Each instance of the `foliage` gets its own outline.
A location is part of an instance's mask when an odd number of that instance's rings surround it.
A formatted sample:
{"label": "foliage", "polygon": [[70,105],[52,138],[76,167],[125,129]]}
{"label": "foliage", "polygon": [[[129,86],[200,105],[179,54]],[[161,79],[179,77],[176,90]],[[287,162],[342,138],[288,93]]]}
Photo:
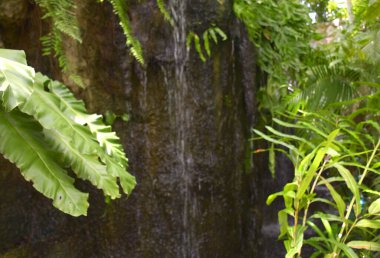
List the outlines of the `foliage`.
{"label": "foliage", "polygon": [[[273,171],[275,167],[274,151],[284,153],[292,161],[294,168],[294,180],[284,186],[283,190],[268,197],[268,204],[281,195],[284,201],[285,209],[279,211],[278,216],[281,229],[280,237],[284,242],[287,252],[286,257],[300,257],[304,246],[309,244],[314,250],[312,257],[369,257],[380,250],[379,175],[379,150],[380,142],[379,111],[378,104],[380,94],[379,15],[378,8],[380,1],[353,1],[353,23],[346,21],[343,14],[340,26],[334,27],[334,34],[321,37],[321,41],[314,40],[312,49],[304,56],[303,67],[299,77],[289,73],[284,77],[282,86],[270,84],[261,93],[261,105],[270,111],[271,117],[267,120],[266,131],[253,130],[258,137],[267,141],[270,160],[269,168]],[[327,24],[315,24],[316,29]],[[266,70],[271,77],[275,71]]]}
{"label": "foliage", "polygon": [[35,188],[47,197],[53,200],[53,205],[62,211],[74,216],[85,215],[88,207],[88,194],[82,192],[75,188],[73,178],[67,174],[67,169],[71,168],[78,178],[89,180],[94,185],[103,191],[105,195],[113,199],[120,197],[118,182],[119,181],[125,194],[130,194],[135,185],[135,179],[127,171],[127,160],[119,139],[109,126],[104,125],[101,116],[94,114],[87,114],[84,103],[74,98],[73,94],[63,84],[52,80],[40,74],[35,74],[34,69],[26,65],[25,55],[23,51],[7,50],[2,49],[0,53],[0,90],[1,94],[0,121],[0,151],[8,159],[19,167],[26,180],[32,181]]}
{"label": "foliage", "polygon": [[167,10],[164,3],[164,0],[156,0],[157,5],[159,9],[165,20],[169,22],[173,27],[174,25],[174,21],[173,19]]}
{"label": "foliage", "polygon": [[136,58],[136,60],[142,64],[144,64],[143,52],[141,46],[140,42],[133,35],[133,34],[127,14],[127,4],[125,0],[109,0],[113,7],[113,9],[115,13],[119,18],[120,22],[120,26],[122,27],[124,34],[126,38],[126,44],[130,49],[131,54]]}
{"label": "foliage", "polygon": [[75,13],[76,6],[72,0],[64,0],[60,1],[52,0],[35,0],[37,4],[41,7],[44,12],[43,19],[50,19],[52,24],[52,28],[48,34],[41,37],[41,41],[43,49],[43,55],[47,56],[54,54],[58,61],[59,66],[63,71],[67,71],[68,69],[67,61],[64,52],[62,36],[65,35],[81,43],[82,41],[81,35],[77,19]]}
{"label": "foliage", "polygon": [[[278,213],[281,230],[280,238],[284,241],[287,252],[287,257],[300,257],[303,245],[310,245],[316,249],[312,257],[319,257],[324,254],[330,257],[337,257],[342,253],[349,257],[358,257],[354,249],[358,249],[359,253],[369,253],[369,251],[379,251],[378,246],[380,227],[380,192],[374,190],[373,179],[379,177],[379,173],[376,169],[379,165],[380,128],[378,124],[377,117],[380,112],[368,112],[368,108],[364,107],[350,116],[334,115],[330,113],[313,113],[303,112],[296,115],[291,113],[281,114],[281,119],[275,118],[274,121],[278,128],[267,126],[268,134],[255,130],[256,134],[275,145],[275,149],[285,153],[290,159],[294,166],[294,180],[284,186],[283,191],[268,196],[267,204],[271,203],[277,197],[281,196],[284,200],[285,208]],[[358,124],[359,115],[366,114],[366,119]],[[308,239],[304,233],[310,234],[310,230],[314,232]],[[293,220],[293,224],[288,224],[289,217]],[[326,197],[325,191],[329,192],[330,196]],[[287,153],[283,148],[290,150]],[[310,213],[311,206],[314,212]],[[361,241],[360,245],[355,241]]]}
{"label": "foliage", "polygon": [[[68,72],[68,67],[63,45],[63,34],[68,36],[80,43],[82,43],[80,29],[75,12],[76,6],[72,0],[64,0],[60,1],[52,0],[35,0],[38,5],[43,9],[44,13],[43,19],[51,18],[52,24],[52,28],[50,32],[41,38],[43,49],[43,54],[45,56],[54,54],[58,61],[60,68],[64,71]],[[115,13],[119,18],[122,29],[126,38],[126,44],[129,48],[131,53],[139,63],[144,64],[143,51],[139,40],[134,37],[128,17],[127,13],[128,9],[127,1],[123,0],[109,0]],[[159,9],[165,20],[169,22],[173,27],[174,21],[167,10],[163,0],[157,0],[156,2]],[[73,81],[78,82],[78,85],[83,87],[80,79],[75,73],[72,77]],[[98,0],[101,4],[105,0]]]}
{"label": "foliage", "polygon": [[[214,24],[213,25],[204,31],[202,37],[204,50],[205,50],[208,57],[212,56],[211,55],[211,50],[210,43],[211,39],[216,44],[218,44],[218,37],[220,37],[222,41],[228,40],[227,39],[227,35],[218,27]],[[206,61],[206,58],[203,52],[200,39],[198,35],[194,32],[190,31],[187,36],[186,42],[186,46],[189,51],[190,48],[193,41],[194,45],[200,59],[204,62]]]}
{"label": "foliage", "polygon": [[309,16],[309,9],[296,0],[282,0],[278,1],[270,0],[257,1],[251,0],[235,0],[233,8],[236,15],[244,24],[247,30],[250,41],[258,48],[258,61],[261,69],[270,75],[270,80],[269,84],[273,83],[277,86],[282,84],[287,81],[289,77],[296,77],[301,74],[305,64],[302,61],[303,57],[310,51],[309,42],[312,36],[311,23]]}

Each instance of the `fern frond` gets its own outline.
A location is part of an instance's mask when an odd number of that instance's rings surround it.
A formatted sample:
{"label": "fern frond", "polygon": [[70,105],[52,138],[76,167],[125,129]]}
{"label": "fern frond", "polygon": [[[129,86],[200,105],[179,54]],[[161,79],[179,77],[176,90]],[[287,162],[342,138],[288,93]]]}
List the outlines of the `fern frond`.
{"label": "fern frond", "polygon": [[302,98],[309,109],[314,110],[324,108],[333,103],[340,102],[352,99],[356,92],[356,90],[352,83],[353,82],[359,80],[359,73],[344,66],[337,66],[319,65],[309,69],[309,77],[307,83],[308,86],[302,90]]}
{"label": "fern frond", "polygon": [[144,61],[142,48],[140,42],[134,37],[130,24],[127,14],[127,6],[126,1],[122,0],[109,0],[113,7],[114,12],[118,16],[120,21],[120,25],[122,28],[126,38],[126,44],[130,49],[131,54],[134,56],[139,63],[144,64]]}
{"label": "fern frond", "polygon": [[[211,38],[215,43],[216,45],[218,42],[218,38],[217,36],[218,34],[221,38],[223,42],[227,39],[227,35],[219,28],[213,24],[212,26],[204,31],[202,36],[204,49],[206,52],[207,56],[211,57],[211,53],[210,40]],[[192,41],[193,43],[194,41],[194,45],[200,59],[204,62],[206,61],[206,57],[203,53],[200,37],[194,32],[190,31],[187,36],[186,42],[186,46],[188,50],[190,49]]]}
{"label": "fern frond", "polygon": [[172,17],[170,15],[166,8],[163,0],[156,0],[157,5],[159,9],[165,20],[169,22],[173,27],[174,25],[174,21]]}
{"label": "fern frond", "polygon": [[43,56],[47,56],[52,55],[57,59],[59,67],[64,71],[67,71],[68,69],[67,59],[63,48],[62,41],[61,32],[60,32],[55,28],[53,28],[48,34],[40,38],[40,39],[42,46],[42,54]]}
{"label": "fern frond", "polygon": [[54,28],[81,43],[82,41],[81,35],[77,19],[74,11],[76,7],[72,0],[59,0],[61,1],[53,0],[35,0],[38,5],[42,8],[45,13],[43,17],[44,19],[48,18],[52,19],[53,27]]}
{"label": "fern frond", "polygon": [[[63,45],[63,40],[62,35],[66,35],[70,37],[76,41],[82,43],[81,33],[77,19],[75,13],[76,6],[72,0],[63,0],[59,1],[53,0],[36,0],[36,3],[41,7],[44,12],[43,19],[50,19],[52,28],[48,34],[41,37],[42,51],[43,56],[53,55],[57,59],[59,67],[65,72],[69,72],[67,61]],[[80,84],[77,85],[81,86]]]}

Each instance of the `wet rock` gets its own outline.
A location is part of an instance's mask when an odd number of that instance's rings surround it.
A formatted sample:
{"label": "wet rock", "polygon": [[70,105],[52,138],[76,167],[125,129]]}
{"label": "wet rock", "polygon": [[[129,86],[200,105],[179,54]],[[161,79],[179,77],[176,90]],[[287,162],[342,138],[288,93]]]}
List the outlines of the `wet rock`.
{"label": "wet rock", "polygon": [[26,19],[27,15],[28,8],[29,2],[28,0],[13,0],[11,1],[0,1],[0,22],[1,26],[18,25],[20,24]]}
{"label": "wet rock", "polygon": [[[257,232],[260,226],[251,210],[257,210],[255,174],[252,167],[244,167],[247,154],[247,142],[252,121],[253,106],[247,104],[255,93],[250,87],[250,80],[255,80],[255,63],[246,63],[244,56],[251,56],[251,49],[238,33],[232,30],[236,25],[231,9],[232,1],[212,1],[198,0],[194,1],[174,0],[168,1],[168,7],[176,21],[173,27],[164,21],[155,4],[155,0],[143,1],[132,1],[129,10],[132,27],[144,50],[146,65],[142,66],[131,57],[125,45],[125,38],[110,5],[96,3],[92,0],[78,1],[78,17],[83,33],[83,45],[66,41],[65,47],[69,62],[74,64],[73,69],[86,82],[87,88],[76,92],[86,100],[87,106],[93,111],[103,113],[107,110],[130,114],[130,121],[126,123],[119,121],[114,126],[123,141],[129,160],[130,170],[137,178],[138,186],[129,198],[123,198],[106,205],[101,193],[88,184],[79,181],[80,188],[89,191],[91,196],[89,214],[87,218],[72,218],[54,209],[47,200],[34,191],[21,177],[2,179],[3,185],[10,185],[7,195],[33,201],[19,203],[20,215],[5,229],[0,231],[0,254],[13,254],[18,257],[257,257]],[[212,46],[213,56],[203,63],[193,47],[188,51],[185,45],[188,31],[202,32],[216,22],[230,38],[226,41]],[[28,46],[26,50],[32,64],[52,75],[60,77],[59,70],[41,61],[38,48]],[[13,204],[0,196],[0,201],[6,204],[0,211],[0,218],[5,224],[14,208]],[[32,23],[23,36],[25,42],[40,29],[41,24]],[[21,47],[20,39],[9,36],[5,47]],[[21,194],[14,185],[25,185]]]}

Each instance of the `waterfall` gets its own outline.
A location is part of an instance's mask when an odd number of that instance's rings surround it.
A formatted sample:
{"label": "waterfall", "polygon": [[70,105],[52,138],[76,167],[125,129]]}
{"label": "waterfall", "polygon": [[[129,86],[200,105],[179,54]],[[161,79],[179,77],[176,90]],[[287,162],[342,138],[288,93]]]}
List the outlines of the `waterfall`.
{"label": "waterfall", "polygon": [[186,13],[187,1],[183,0],[172,0],[170,4],[171,12],[175,22],[173,30],[174,54],[175,71],[174,78],[175,85],[174,96],[174,115],[176,131],[175,142],[175,147],[178,161],[178,165],[176,171],[182,182],[181,193],[183,201],[182,216],[182,222],[183,230],[181,240],[180,252],[182,257],[199,257],[198,250],[194,245],[195,237],[195,233],[191,221],[194,216],[196,202],[191,197],[191,192],[190,188],[192,180],[192,176],[190,171],[192,160],[191,155],[187,150],[188,139],[187,134],[190,128],[191,115],[191,109],[186,105],[189,95],[188,82],[186,76],[185,69],[188,58],[188,52],[186,48],[187,26]]}

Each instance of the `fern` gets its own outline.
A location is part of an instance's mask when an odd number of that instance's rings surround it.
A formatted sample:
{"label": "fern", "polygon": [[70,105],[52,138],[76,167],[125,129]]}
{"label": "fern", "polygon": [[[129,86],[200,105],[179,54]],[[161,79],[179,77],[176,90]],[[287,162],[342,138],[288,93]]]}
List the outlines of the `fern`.
{"label": "fern", "polygon": [[58,1],[54,0],[35,0],[38,5],[43,9],[45,13],[42,19],[50,18],[52,21],[54,29],[55,27],[59,31],[69,36],[78,42],[82,42],[80,31],[76,17],[74,11],[76,7],[72,0],[62,0]]}
{"label": "fern", "polygon": [[62,41],[61,33],[55,28],[53,28],[51,32],[50,32],[46,35],[42,37],[41,36],[42,51],[42,55],[44,56],[48,56],[52,55],[57,59],[59,67],[64,71],[68,71],[67,59],[63,48]]}
{"label": "fern", "polygon": [[[0,122],[0,150],[6,158],[17,165],[26,179],[32,181],[35,188],[47,197],[53,199],[53,205],[59,209],[74,216],[85,215],[88,207],[87,194],[82,193],[73,187],[74,179],[66,175],[66,169],[70,167],[78,177],[89,181],[98,188],[103,190],[104,194],[113,199],[120,197],[118,179],[125,193],[130,194],[136,183],[134,177],[127,172],[127,159],[118,137],[112,131],[110,127],[103,124],[101,116],[87,114],[83,102],[75,99],[71,92],[62,84],[51,80],[47,77],[40,74],[35,75],[33,68],[26,65],[25,55],[22,51],[6,50],[0,50],[0,91],[1,95]],[[46,150],[46,146],[50,146],[50,150]]]}
{"label": "fern", "polygon": [[36,0],[36,3],[41,7],[44,12],[43,19],[50,19],[52,24],[52,28],[50,32],[46,35],[41,38],[42,45],[43,49],[43,55],[53,55],[57,58],[60,68],[67,72],[68,68],[67,63],[62,44],[62,35],[64,34],[81,43],[82,41],[81,35],[77,19],[74,11],[76,7],[72,0],[63,0],[59,1],[53,0]]}
{"label": "fern", "polygon": [[[227,40],[227,35],[218,27],[213,24],[212,26],[203,32],[203,47],[206,52],[207,56],[210,57],[211,53],[210,40],[213,40],[215,44],[218,44],[218,35],[223,41]],[[193,42],[200,59],[204,62],[206,61],[206,57],[203,53],[203,51],[201,43],[200,38],[195,32],[191,31],[190,31],[187,36],[186,42],[186,46],[188,50],[191,48],[192,41]]]}
{"label": "fern", "polygon": [[113,7],[114,12],[118,16],[120,21],[120,25],[122,28],[126,38],[126,44],[130,49],[131,54],[136,58],[136,60],[142,64],[144,64],[144,61],[142,48],[140,43],[133,35],[133,34],[127,14],[127,5],[125,0],[109,0]]}
{"label": "fern", "polygon": [[174,25],[174,21],[168,12],[166,8],[163,0],[156,0],[157,5],[159,9],[165,20],[169,22],[173,27]]}

